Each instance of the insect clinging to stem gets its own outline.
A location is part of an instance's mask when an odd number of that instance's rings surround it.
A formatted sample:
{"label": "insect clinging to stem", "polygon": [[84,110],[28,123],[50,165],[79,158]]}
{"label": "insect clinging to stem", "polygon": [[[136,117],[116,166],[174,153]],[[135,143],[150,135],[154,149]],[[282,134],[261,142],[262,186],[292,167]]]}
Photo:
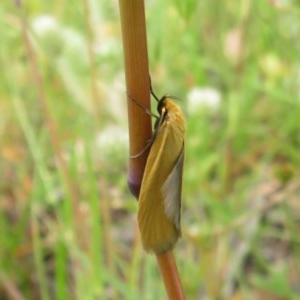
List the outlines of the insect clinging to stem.
{"label": "insect clinging to stem", "polygon": [[[141,186],[138,202],[138,222],[143,246],[146,251],[160,254],[171,250],[181,235],[180,220],[182,180],[184,156],[185,124],[183,113],[181,109],[170,100],[178,98],[165,95],[160,100],[155,94],[150,86],[151,95],[155,98],[158,103],[157,108],[159,114],[155,123],[153,135],[149,145],[146,146],[139,154],[132,157],[133,158],[142,154],[147,147],[151,147],[147,160]],[[143,108],[136,100],[129,96],[136,104]],[[147,113],[153,114],[146,110]]]}

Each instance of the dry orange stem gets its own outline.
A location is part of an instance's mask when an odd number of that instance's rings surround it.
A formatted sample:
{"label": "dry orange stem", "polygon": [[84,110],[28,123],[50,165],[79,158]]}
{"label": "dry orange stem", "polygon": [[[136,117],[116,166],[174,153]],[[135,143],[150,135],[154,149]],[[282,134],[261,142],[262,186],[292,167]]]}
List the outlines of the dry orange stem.
{"label": "dry orange stem", "polygon": [[[126,85],[127,92],[130,96],[138,101],[145,108],[150,109],[150,88],[148,62],[145,16],[143,0],[119,0],[124,56],[125,67]],[[129,132],[130,146],[130,156],[135,155],[141,152],[151,137],[152,133],[151,122],[150,116],[128,97],[127,101],[128,109]],[[148,152],[146,150],[141,156],[129,159],[128,181],[129,187],[134,196],[138,197]]]}
{"label": "dry orange stem", "polygon": [[156,256],[157,260],[164,282],[168,296],[169,300],[184,300],[186,299],[184,293],[181,283],[176,264],[172,251],[170,251],[163,254],[157,255]]}
{"label": "dry orange stem", "polygon": [[[144,5],[144,0],[119,0],[124,56],[125,67],[126,87],[127,91],[131,97],[135,99],[145,108],[150,109],[150,88],[148,62],[145,16]],[[151,118],[138,106],[128,97],[127,98],[129,128],[130,150],[130,155],[136,155],[142,151],[152,135]],[[162,275],[169,299],[172,300],[184,300],[185,298],[174,258],[171,251],[161,255],[156,255],[160,270]],[[136,158],[129,159],[128,181],[129,187],[133,195],[138,198],[142,179],[149,150]]]}

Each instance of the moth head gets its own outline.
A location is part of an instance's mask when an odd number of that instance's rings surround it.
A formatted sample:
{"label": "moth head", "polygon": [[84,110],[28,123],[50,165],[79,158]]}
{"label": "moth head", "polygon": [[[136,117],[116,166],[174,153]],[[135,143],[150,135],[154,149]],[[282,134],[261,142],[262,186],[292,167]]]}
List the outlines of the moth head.
{"label": "moth head", "polygon": [[159,114],[159,116],[156,120],[154,127],[156,129],[158,129],[165,119],[165,118],[167,114],[166,106],[167,98],[168,98],[167,96],[163,96],[160,100],[158,100],[157,110]]}
{"label": "moth head", "polygon": [[166,104],[167,97],[166,95],[162,97],[159,101],[157,106],[157,110],[160,116],[162,113],[162,111]]}

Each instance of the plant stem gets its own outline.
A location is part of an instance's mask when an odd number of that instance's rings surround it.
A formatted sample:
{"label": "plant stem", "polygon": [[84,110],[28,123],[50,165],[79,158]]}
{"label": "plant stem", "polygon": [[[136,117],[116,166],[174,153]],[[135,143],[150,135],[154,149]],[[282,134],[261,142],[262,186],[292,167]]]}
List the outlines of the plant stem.
{"label": "plant stem", "polygon": [[[141,104],[146,109],[150,110],[150,88],[148,62],[145,16],[143,0],[119,0],[120,13],[121,17],[121,27],[123,40],[124,58],[125,66],[126,86],[127,92],[130,96]],[[151,123],[151,117],[129,97],[127,98],[129,128],[130,150],[130,156],[134,156],[142,151],[147,143],[150,139],[152,134]],[[130,158],[129,162],[128,179],[128,185],[133,195],[138,198],[141,183],[148,154],[148,151],[144,151],[145,152],[135,158]]]}
{"label": "plant stem", "polygon": [[164,282],[168,296],[169,300],[182,300],[186,299],[184,293],[181,283],[176,264],[172,251],[170,251],[164,254],[156,255],[157,260]]}

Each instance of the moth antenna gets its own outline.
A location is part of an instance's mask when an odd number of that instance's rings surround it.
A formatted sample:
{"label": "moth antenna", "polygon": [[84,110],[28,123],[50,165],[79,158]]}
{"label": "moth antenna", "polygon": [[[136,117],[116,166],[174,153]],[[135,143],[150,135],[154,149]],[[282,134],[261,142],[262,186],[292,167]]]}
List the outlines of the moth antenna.
{"label": "moth antenna", "polygon": [[[157,102],[160,102],[160,100],[156,95],[153,90],[152,85],[151,78],[149,74],[150,88],[150,92],[153,97],[154,97]],[[174,96],[166,95],[164,96],[163,97],[163,98],[166,97],[179,101],[182,101],[182,99],[178,97]]]}
{"label": "moth antenna", "polygon": [[154,92],[152,86],[152,84],[150,74],[149,76],[150,88],[150,92],[153,97],[154,97],[157,102],[161,101],[159,99]]}
{"label": "moth antenna", "polygon": [[167,97],[178,101],[182,101],[182,99],[176,96],[166,95]]}

